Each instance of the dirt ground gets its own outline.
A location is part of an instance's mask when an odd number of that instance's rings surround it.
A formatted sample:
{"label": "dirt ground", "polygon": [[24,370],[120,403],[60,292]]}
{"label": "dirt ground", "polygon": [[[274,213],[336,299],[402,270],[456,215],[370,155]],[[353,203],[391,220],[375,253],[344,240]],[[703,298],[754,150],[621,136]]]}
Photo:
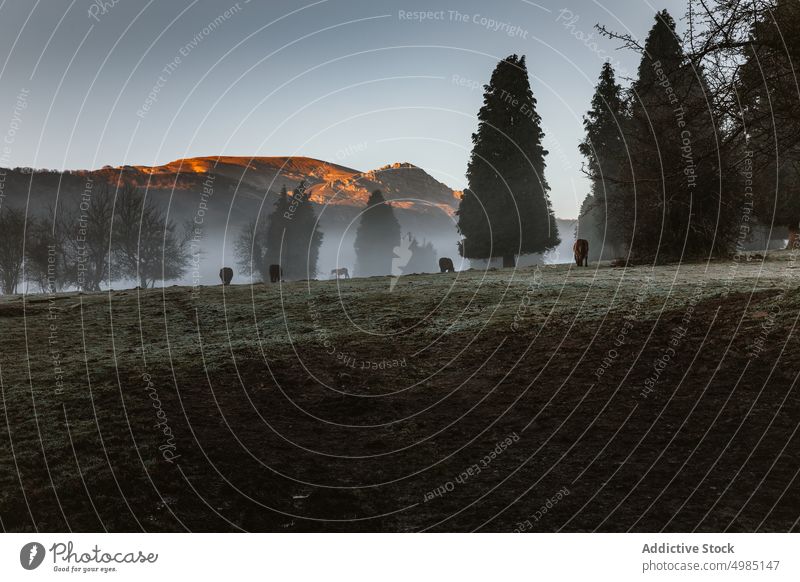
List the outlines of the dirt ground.
{"label": "dirt ground", "polygon": [[800,530],[800,400],[798,396],[800,290],[796,256],[785,251],[733,261],[631,268],[554,266],[401,277],[390,292],[390,278],[116,291],[89,295],[67,294],[0,297],[2,416],[0,434],[0,525],[7,531],[784,531]]}

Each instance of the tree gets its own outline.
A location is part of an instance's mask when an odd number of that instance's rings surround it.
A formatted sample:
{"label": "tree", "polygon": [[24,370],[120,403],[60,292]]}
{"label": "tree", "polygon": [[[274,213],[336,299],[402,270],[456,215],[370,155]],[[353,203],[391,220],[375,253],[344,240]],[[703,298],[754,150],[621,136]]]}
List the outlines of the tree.
{"label": "tree", "polygon": [[608,224],[610,215],[615,218],[611,219],[620,224],[619,216],[609,212],[606,206],[606,200],[599,200],[591,192],[585,196],[580,208],[574,234],[576,239],[585,239],[589,241],[589,261],[602,260],[606,248],[610,249],[611,253],[618,257],[621,247],[611,244],[610,237],[623,238],[620,230],[612,231]]}
{"label": "tree", "polygon": [[[616,82],[614,69],[607,61],[603,66],[591,103],[591,108],[584,118],[585,138],[579,145],[579,150],[587,160],[586,172],[591,181],[591,192],[583,202],[579,219],[582,238],[594,239],[603,245],[608,244],[618,253],[622,245],[627,241],[623,217],[630,205],[624,195],[624,190],[613,178],[622,175],[628,159],[623,133],[627,119],[627,109],[621,88]],[[590,248],[600,248],[601,244],[591,244]]]}
{"label": "tree", "polygon": [[4,294],[16,294],[22,276],[24,261],[25,216],[21,210],[5,206],[0,208],[0,285]]}
{"label": "tree", "polygon": [[304,181],[294,190],[288,209],[283,215],[283,221],[286,231],[284,249],[281,265],[283,266],[285,275],[288,279],[312,279],[316,277],[319,251],[324,237],[318,228],[318,221]]}
{"label": "tree", "polygon": [[474,259],[486,259],[503,256],[503,266],[514,267],[516,255],[545,252],[560,243],[548,195],[549,188],[544,175],[546,152],[542,145],[543,134],[529,82],[524,56],[511,55],[497,65],[485,90],[483,105],[478,114],[478,130],[472,135],[473,149],[467,170],[468,186],[465,190],[458,211],[458,229],[463,237],[458,247],[462,257]]}
{"label": "tree", "polygon": [[234,244],[234,250],[240,273],[246,276],[254,276],[264,282],[268,274],[263,269],[265,262],[263,254],[267,246],[263,243],[266,235],[266,220],[260,220],[260,216],[253,219],[245,226],[241,230]]}
{"label": "tree", "polygon": [[389,203],[387,203],[380,190],[375,190],[371,194],[366,207],[361,216],[355,239],[356,265],[355,272],[357,276],[387,275],[391,273],[394,248],[400,245],[400,226]]}
{"label": "tree", "polygon": [[54,293],[62,288],[68,283],[67,262],[68,240],[71,226],[75,224],[71,214],[63,212],[58,214],[55,206],[51,206],[43,217],[29,220],[28,235],[25,252],[26,256],[25,265],[25,278],[36,283],[42,292]]}
{"label": "tree", "polygon": [[686,237],[686,228],[678,222],[677,207],[688,199],[686,183],[680,179],[681,139],[673,109],[678,106],[684,92],[682,70],[684,59],[681,45],[675,31],[675,20],[664,10],[656,14],[655,22],[646,39],[638,70],[638,75],[631,89],[631,118],[626,130],[625,138],[631,151],[631,179],[626,196],[631,203],[631,210],[623,218],[632,256],[650,260],[658,256],[665,257],[675,251],[680,256],[681,242]]}
{"label": "tree", "polygon": [[273,211],[266,220],[255,219],[242,230],[235,244],[235,250],[241,272],[246,275],[257,274],[263,282],[269,279],[269,265],[280,264],[287,279],[311,279],[317,275],[319,249],[322,243],[323,236],[319,229],[316,215],[304,182],[300,182],[290,198],[284,185],[274,204]]}
{"label": "tree", "polygon": [[286,227],[286,215],[289,210],[289,197],[284,184],[273,206],[272,212],[264,220],[260,215],[253,219],[241,232],[235,244],[235,252],[238,260],[237,264],[244,275],[256,275],[262,281],[269,281],[269,265],[280,263],[280,250],[283,233]]}
{"label": "tree", "polygon": [[134,187],[125,184],[122,189],[116,202],[113,238],[113,248],[116,261],[115,266],[121,277],[138,280],[142,288],[154,287],[157,280],[167,281],[180,278],[186,273],[190,260],[191,228],[184,228],[180,234],[177,227],[155,203],[149,200]]}
{"label": "tree", "polygon": [[[800,118],[797,114],[797,96],[796,67],[800,57],[800,5],[794,0],[750,0],[746,2],[714,0],[690,0],[687,14],[686,59],[693,69],[702,72],[702,82],[707,97],[705,105],[716,121],[719,181],[725,195],[719,202],[721,216],[715,230],[724,236],[714,245],[720,249],[731,245],[731,232],[736,233],[739,229],[729,224],[733,209],[738,207],[742,199],[735,194],[748,187],[743,175],[756,176],[755,201],[760,221],[788,226],[791,232],[796,226],[796,190],[792,182],[792,167],[800,141]],[[625,46],[644,53],[645,49],[630,34],[618,34],[598,25],[601,34],[622,41]],[[742,207],[741,217],[747,215],[748,194]]]}
{"label": "tree", "polygon": [[696,69],[685,57],[680,39],[676,36],[674,19],[664,10],[656,14],[656,21],[645,42],[637,78],[632,87],[631,117],[625,132],[625,139],[631,152],[629,182],[626,196],[633,211],[622,215],[631,238],[631,252],[633,256],[650,260],[667,260],[690,256],[727,253],[738,232],[734,225],[739,209],[740,189],[732,187],[732,178],[725,173],[729,151],[720,146],[720,120],[710,105],[710,95],[702,70]]}
{"label": "tree", "polygon": [[79,290],[100,291],[100,285],[104,282],[110,283],[112,258],[111,237],[114,214],[114,198],[104,183],[97,191],[85,191],[73,221],[67,225],[66,262],[66,276],[68,281],[74,284]]}
{"label": "tree", "polygon": [[738,121],[746,138],[746,146],[760,185],[756,208],[760,220],[767,224],[789,228],[789,248],[794,248],[798,243],[800,224],[800,142],[797,135],[800,130],[800,117],[797,113],[798,92],[797,81],[797,67],[800,62],[800,3],[777,0],[768,12],[760,14],[752,25],[749,38],[752,42],[744,51],[744,59],[739,69],[735,84],[741,103],[741,117]]}
{"label": "tree", "polygon": [[[726,141],[743,142],[751,137],[750,129],[760,125],[775,131],[779,149],[785,150],[800,144],[800,116],[796,115],[798,91],[796,81],[796,68],[800,52],[800,9],[796,0],[770,0],[726,1],[690,0],[688,15],[690,26],[687,32],[687,43],[690,48],[689,57],[696,67],[702,67],[707,73],[716,108],[725,119]],[[754,161],[757,170],[759,165],[757,144],[749,143],[755,149]],[[751,109],[757,101],[769,106]]]}

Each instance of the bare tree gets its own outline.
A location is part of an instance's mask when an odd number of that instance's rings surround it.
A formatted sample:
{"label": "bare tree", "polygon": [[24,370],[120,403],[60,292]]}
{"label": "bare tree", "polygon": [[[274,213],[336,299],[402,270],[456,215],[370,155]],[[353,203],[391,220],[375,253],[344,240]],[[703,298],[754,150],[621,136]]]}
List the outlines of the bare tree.
{"label": "bare tree", "polygon": [[81,290],[99,291],[101,283],[110,281],[112,255],[111,248],[111,234],[113,218],[114,199],[105,183],[96,191],[85,189],[77,210],[70,220],[66,220],[65,269],[67,280]]}
{"label": "bare tree", "polygon": [[23,212],[15,208],[3,207],[0,211],[0,286],[5,294],[16,294],[23,271],[24,257],[25,217]]}
{"label": "bare tree", "polygon": [[63,288],[68,283],[67,266],[66,259],[70,227],[74,225],[72,213],[62,211],[59,215],[55,206],[50,206],[44,216],[28,220],[28,234],[25,252],[25,279],[37,283],[42,292],[54,292]]}
{"label": "bare tree", "polygon": [[262,281],[269,281],[268,271],[269,263],[267,256],[267,224],[269,219],[254,218],[242,229],[234,244],[235,253],[240,273],[246,276],[251,276]]}
{"label": "bare tree", "polygon": [[[701,71],[710,105],[720,121],[721,147],[743,142],[753,136],[749,130],[762,126],[775,132],[774,139],[765,141],[765,147],[773,149],[776,143],[783,150],[800,145],[800,117],[796,114],[800,91],[797,68],[800,63],[800,4],[794,0],[690,0],[685,18],[687,27],[683,43],[688,61],[696,71]],[[619,40],[624,47],[644,54],[645,48],[633,35],[616,32],[598,24],[599,33],[609,38]],[[761,107],[752,107],[760,101]],[[735,160],[737,166],[743,160]]]}
{"label": "bare tree", "polygon": [[180,233],[177,227],[155,203],[149,200],[134,187],[125,185],[120,192],[115,205],[114,231],[112,236],[115,262],[115,269],[120,276],[138,280],[142,288],[153,287],[158,280],[166,281],[180,278],[187,271],[190,260],[191,229],[184,228]]}

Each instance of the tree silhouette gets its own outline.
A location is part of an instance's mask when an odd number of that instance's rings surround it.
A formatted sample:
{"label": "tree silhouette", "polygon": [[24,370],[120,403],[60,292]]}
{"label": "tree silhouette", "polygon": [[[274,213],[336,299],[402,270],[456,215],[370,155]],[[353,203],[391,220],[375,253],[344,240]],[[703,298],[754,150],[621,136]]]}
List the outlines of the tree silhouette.
{"label": "tree silhouette", "polygon": [[99,291],[101,283],[110,282],[113,257],[111,237],[114,215],[114,198],[107,185],[103,184],[93,191],[86,190],[76,215],[68,227],[67,266],[68,280],[81,290],[92,291]]}
{"label": "tree silhouette", "polygon": [[[286,230],[283,255],[280,263],[283,267],[285,276],[289,279],[312,279],[316,277],[319,252],[322,242],[323,236],[318,227],[317,218],[304,181],[296,187],[289,202],[289,209],[283,213],[283,223]],[[274,235],[271,229],[270,236]]]}
{"label": "tree silhouette", "polygon": [[667,11],[656,13],[655,22],[646,39],[637,78],[632,87],[631,118],[625,133],[628,147],[631,171],[623,180],[628,184],[626,196],[630,210],[622,216],[633,256],[648,259],[667,260],[727,252],[738,231],[733,224],[740,209],[741,187],[731,183],[732,177],[722,170],[726,166],[729,152],[719,146],[721,121],[709,106],[708,88],[701,69],[695,69],[685,57],[680,39],[676,35],[675,22]]}
{"label": "tree silhouette", "polygon": [[750,28],[751,49],[744,52],[746,57],[738,70],[738,77],[734,85],[740,100],[741,116],[736,120],[747,136],[748,167],[757,173],[760,194],[755,201],[759,219],[768,224],[787,227],[789,231],[788,248],[796,248],[800,240],[800,138],[800,117],[797,113],[797,67],[800,60],[800,5],[797,1],[778,0],[769,13],[757,16]]}
{"label": "tree silhouette", "polygon": [[599,255],[600,248],[607,244],[618,253],[625,241],[624,223],[622,217],[628,210],[623,190],[613,178],[619,176],[628,162],[623,134],[627,118],[627,111],[621,88],[616,82],[614,70],[609,62],[602,66],[600,77],[591,102],[591,107],[582,121],[587,135],[578,147],[587,161],[585,170],[591,181],[591,191],[583,202],[579,218],[579,237],[591,240],[590,249]]}
{"label": "tree silhouette", "polygon": [[366,208],[362,213],[355,240],[356,263],[355,272],[357,276],[387,275],[391,273],[394,248],[400,245],[400,225],[394,214],[392,207],[387,203],[380,190],[374,190],[370,196]]}
{"label": "tree silhouette", "polygon": [[485,88],[484,101],[478,115],[478,131],[472,135],[473,149],[467,171],[468,187],[464,192],[458,211],[458,228],[463,237],[459,247],[460,253],[466,258],[483,259],[502,256],[504,266],[515,266],[515,255],[543,252],[556,246],[559,242],[556,224],[548,196],[549,187],[544,176],[546,152],[542,146],[543,133],[528,78],[524,56],[511,55],[498,64]]}
{"label": "tree silhouette", "polygon": [[257,274],[263,282],[269,280],[269,265],[280,264],[287,279],[313,279],[317,274],[319,250],[322,244],[323,236],[319,229],[315,212],[304,182],[300,182],[290,197],[284,185],[267,220],[254,219],[241,232],[235,244],[235,250],[240,270],[245,275]]}
{"label": "tree silhouette", "polygon": [[57,212],[56,206],[50,206],[44,216],[28,220],[28,238],[26,243],[25,278],[37,284],[41,292],[49,292],[53,293],[62,289],[68,282],[67,254],[70,233],[75,224],[73,215],[66,211]]}
{"label": "tree silhouette", "polygon": [[245,275],[255,275],[262,281],[269,281],[269,265],[278,264],[281,241],[286,222],[285,215],[289,209],[288,193],[284,184],[273,206],[272,212],[265,218],[258,216],[250,221],[248,225],[243,228],[235,244],[235,251],[240,272]]}
{"label": "tree silhouette", "polygon": [[120,277],[138,280],[141,288],[154,287],[157,280],[167,281],[180,278],[187,270],[190,260],[190,229],[179,232],[176,224],[167,218],[165,213],[154,203],[143,195],[134,187],[125,185],[120,192],[115,205],[114,229],[112,239],[115,262],[114,266]]}
{"label": "tree silhouette", "polygon": [[25,215],[21,210],[5,206],[0,209],[0,285],[4,294],[16,294],[22,274],[24,261]]}

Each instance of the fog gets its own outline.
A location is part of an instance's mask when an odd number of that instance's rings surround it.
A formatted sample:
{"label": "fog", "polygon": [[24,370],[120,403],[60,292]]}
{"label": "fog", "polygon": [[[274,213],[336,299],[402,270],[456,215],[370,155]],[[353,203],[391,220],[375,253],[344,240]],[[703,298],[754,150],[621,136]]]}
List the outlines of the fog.
{"label": "fog", "polygon": [[[158,205],[168,220],[181,232],[188,228],[192,234],[191,260],[183,275],[176,279],[156,282],[156,286],[187,285],[220,285],[219,271],[223,266],[234,269],[233,285],[260,280],[242,271],[236,252],[236,243],[242,232],[256,218],[260,223],[267,221],[277,198],[274,192],[263,193],[221,176],[215,177],[213,193],[204,194],[204,177],[200,175],[183,188],[167,189],[162,185],[139,184],[139,189],[152,202]],[[451,258],[457,270],[500,267],[500,261],[471,261],[460,258],[457,245],[459,238],[453,214],[435,205],[428,204],[410,208],[399,207],[395,204],[392,209],[400,225],[401,241],[387,261],[384,275],[397,275],[413,272],[439,273],[438,258]],[[109,177],[95,173],[28,172],[7,169],[5,205],[26,212],[29,221],[40,220],[47,226],[48,212],[54,207],[58,216],[73,214],[73,223],[66,235],[73,240],[78,234],[74,220],[82,203],[90,207],[97,202],[98,192],[107,184],[116,201],[116,187]],[[347,268],[351,276],[356,275],[355,237],[364,207],[348,204],[313,206],[324,239],[319,252],[316,279],[329,279],[334,268]],[[570,262],[575,221],[558,220],[562,244],[545,255],[527,255],[519,258],[519,267],[538,264]],[[101,287],[119,289],[136,287],[140,282],[125,279],[116,274],[110,284],[107,277]],[[410,265],[412,239],[418,247],[430,243],[434,249],[427,248]],[[38,288],[24,275],[19,291],[32,292]],[[66,285],[63,290],[75,289]]]}

